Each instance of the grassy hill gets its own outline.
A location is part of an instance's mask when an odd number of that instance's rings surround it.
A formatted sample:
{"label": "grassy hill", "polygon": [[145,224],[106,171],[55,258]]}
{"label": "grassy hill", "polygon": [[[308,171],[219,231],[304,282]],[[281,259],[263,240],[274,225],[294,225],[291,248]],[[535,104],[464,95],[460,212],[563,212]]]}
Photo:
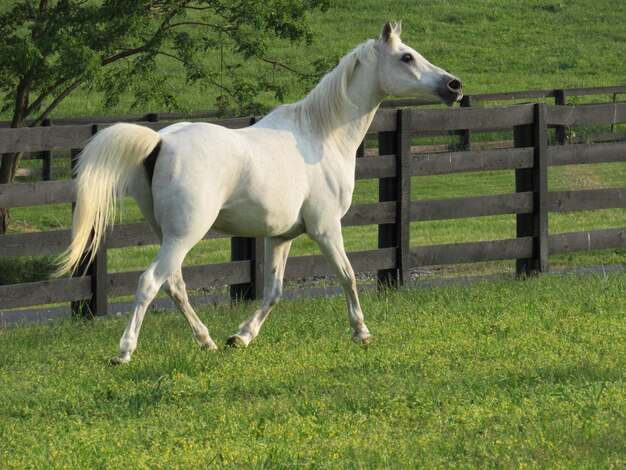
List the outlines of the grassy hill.
{"label": "grassy hill", "polygon": [[[376,0],[336,0],[335,5],[329,12],[316,14],[309,18],[317,38],[311,46],[295,46],[278,42],[271,47],[270,58],[279,57],[288,65],[298,69],[305,69],[311,58],[339,58],[365,39],[377,37],[384,21],[394,19],[403,21],[403,39],[431,61],[463,78],[467,94],[542,88],[605,86],[624,83],[626,69],[623,45],[626,41],[626,29],[622,21],[626,16],[626,3],[620,0],[533,0],[522,2],[495,0],[451,1],[446,0],[381,2]],[[192,110],[215,108],[216,91],[186,84],[183,71],[174,64],[164,60],[162,66],[172,88],[180,96],[183,107]],[[130,112],[131,99],[125,97],[116,109],[104,109],[97,93],[79,88],[58,110],[53,117]],[[304,97],[310,86],[299,82],[286,72],[276,69],[273,73],[276,82],[290,84],[286,102]],[[249,76],[254,77],[264,65],[252,62],[243,65]],[[219,67],[219,57],[206,57],[209,67]],[[265,98],[269,107],[276,105],[269,96]],[[142,110],[141,112],[166,110]]]}

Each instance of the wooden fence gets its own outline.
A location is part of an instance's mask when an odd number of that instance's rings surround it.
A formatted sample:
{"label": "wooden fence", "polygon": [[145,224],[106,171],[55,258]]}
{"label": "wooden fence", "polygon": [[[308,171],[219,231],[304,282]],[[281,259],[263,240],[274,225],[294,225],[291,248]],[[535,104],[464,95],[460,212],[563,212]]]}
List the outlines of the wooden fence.
{"label": "wooden fence", "polygon": [[[524,100],[541,100],[560,105],[566,105],[568,101],[596,96],[610,97],[609,101],[616,102],[619,95],[626,95],[626,85],[618,86],[583,88],[515,91],[511,92],[465,95],[460,103],[461,107],[483,106],[489,103],[499,103]],[[167,122],[187,120],[214,120],[218,118],[218,112],[214,110],[206,110],[186,114],[176,113],[158,113],[154,112],[143,114],[100,116],[96,117],[60,118],[53,121],[49,119],[44,121],[43,126],[110,124],[118,122]],[[18,176],[40,176],[45,180],[50,180],[54,178],[55,173],[63,173],[63,169],[54,168],[53,162],[55,155],[55,151],[39,151],[28,154],[25,158],[40,159],[42,164],[40,168],[22,168],[18,170]],[[382,103],[381,108],[418,107],[436,105],[440,102],[409,99],[389,100]],[[469,149],[472,139],[471,132],[467,130],[452,131],[457,134],[462,148]],[[560,125],[553,125],[556,130],[555,140],[563,145],[567,139],[566,126]],[[603,137],[609,140],[614,140],[616,136],[613,129]],[[6,128],[10,127],[10,121],[4,121],[0,123],[0,128]],[[620,138],[626,138],[626,134],[621,134]]]}
{"label": "wooden fence", "polygon": [[[379,281],[397,285],[408,284],[411,269],[426,266],[501,260],[517,260],[517,272],[521,274],[548,270],[548,255],[593,249],[626,248],[626,227],[599,230],[552,234],[548,230],[548,212],[626,208],[626,188],[567,191],[548,191],[547,174],[549,166],[597,163],[626,162],[626,141],[574,145],[548,145],[547,133],[550,126],[590,126],[626,123],[626,103],[577,106],[555,106],[541,103],[497,107],[437,109],[379,109],[369,132],[378,140],[378,155],[357,158],[356,178],[379,180],[379,200],[375,203],[353,205],[342,221],[343,226],[378,226],[378,249],[348,253],[356,272],[377,272]],[[115,225],[85,276],[13,285],[0,286],[0,310],[65,302],[87,302],[88,311],[99,316],[107,312],[107,298],[134,293],[140,272],[107,273],[107,249],[153,244],[157,241],[145,223]],[[231,238],[232,262],[184,267],[183,274],[190,289],[230,285],[232,296],[259,297],[262,291],[262,240]],[[510,239],[415,247],[410,240],[410,222],[489,216],[515,214],[517,222],[516,237]],[[427,200],[411,200],[411,177],[485,171],[514,170],[516,191],[508,194]],[[7,130],[0,130],[0,153],[23,151],[52,151],[59,148],[77,149],[101,127],[95,124]],[[514,147],[505,149],[473,150],[433,154],[411,154],[411,140],[423,134],[459,132],[486,132],[504,127],[514,131]],[[74,202],[73,180],[0,185],[0,208]],[[64,250],[70,241],[69,229],[48,232],[0,235],[0,258],[50,254]],[[320,255],[290,257],[285,279],[327,275],[332,273]],[[222,121],[223,125],[234,128],[251,125],[251,118]],[[156,130],[166,123],[155,122],[146,124]],[[210,231],[205,238],[223,237]]]}
{"label": "wooden fence", "polygon": [[[617,102],[617,96],[626,94],[626,85],[617,85],[617,86],[531,90],[465,95],[463,106],[469,107],[477,104],[525,100],[548,100],[556,105],[566,105],[568,99],[601,95],[610,96],[613,102]],[[113,115],[93,117],[60,118],[54,120],[54,125],[81,125],[98,123],[103,124],[121,122],[147,122],[218,119],[219,113],[215,110],[204,110],[190,113],[162,113],[154,112],[138,114]],[[402,99],[398,100],[388,100],[382,103],[381,107],[386,108],[413,107],[439,104],[439,101],[429,101],[414,99]],[[9,128],[11,121],[0,121],[0,128]],[[48,120],[47,125],[52,125],[52,121]]]}

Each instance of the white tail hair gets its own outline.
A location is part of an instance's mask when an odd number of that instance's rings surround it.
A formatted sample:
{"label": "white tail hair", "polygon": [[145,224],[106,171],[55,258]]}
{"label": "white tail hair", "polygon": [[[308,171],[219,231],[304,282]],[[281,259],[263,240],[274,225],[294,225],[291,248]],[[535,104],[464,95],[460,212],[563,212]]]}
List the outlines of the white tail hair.
{"label": "white tail hair", "polygon": [[160,142],[159,134],[144,126],[126,123],[118,123],[99,132],[89,141],[79,156],[76,180],[76,203],[73,220],[72,233],[72,241],[69,247],[59,260],[59,268],[54,275],[59,276],[69,271],[74,272],[81,260],[92,261],[116,206],[117,198],[124,196],[126,189],[139,167]]}

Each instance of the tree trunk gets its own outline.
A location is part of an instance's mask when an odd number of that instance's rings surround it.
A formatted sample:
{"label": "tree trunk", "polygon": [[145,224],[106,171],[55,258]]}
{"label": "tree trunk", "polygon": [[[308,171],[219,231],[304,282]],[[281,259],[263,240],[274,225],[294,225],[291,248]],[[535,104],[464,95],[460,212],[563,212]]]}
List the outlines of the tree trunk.
{"label": "tree trunk", "polygon": [[[24,153],[22,152],[6,153],[1,155],[0,168],[0,184],[8,184],[13,183],[20,161]],[[22,89],[17,92],[16,106],[10,128],[20,128],[24,126],[26,110],[28,101],[28,95],[26,90]],[[8,232],[9,216],[9,208],[0,208],[0,234],[4,234]]]}
{"label": "tree trunk", "polygon": [[[14,182],[15,175],[21,159],[23,152],[17,153],[7,153],[2,155],[0,166],[0,184],[8,184]],[[0,234],[4,234],[7,233],[9,220],[9,208],[0,208]]]}
{"label": "tree trunk", "polygon": [[0,235],[5,234],[8,230],[9,209],[3,208],[1,209],[0,210]]}

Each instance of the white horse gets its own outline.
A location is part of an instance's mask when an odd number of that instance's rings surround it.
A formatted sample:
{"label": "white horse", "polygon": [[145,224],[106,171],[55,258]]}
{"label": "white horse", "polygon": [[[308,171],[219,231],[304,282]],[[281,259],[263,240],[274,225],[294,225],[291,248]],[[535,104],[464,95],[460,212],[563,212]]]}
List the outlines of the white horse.
{"label": "white horse", "polygon": [[206,123],[177,123],[157,132],[138,125],[120,123],[98,132],[84,149],[77,167],[77,201],[73,224],[73,240],[59,269],[59,273],[75,270],[87,250],[93,255],[105,231],[117,197],[128,191],[134,197],[144,216],[161,241],[161,248],[156,258],[140,277],[132,315],[120,342],[119,355],[113,359],[113,364],[128,363],[135,348],[146,309],[162,285],[184,315],[201,347],[210,350],[218,348],[190,305],[181,273],[181,265],[186,255],[211,227],[223,233],[246,237],[265,237],[265,271],[264,296],[261,306],[226,343],[233,346],[246,346],[257,336],[264,321],[281,296],[285,265],[292,240],[304,232],[312,238],[336,273],[347,298],[349,324],[355,341],[367,343],[371,337],[359,304],[354,273],[344,250],[340,220],[349,208],[354,187],[355,155],[383,98],[388,95],[438,99],[450,105],[462,98],[461,80],[430,63],[400,40],[401,24],[386,23],[378,39],[365,42],[352,51],[300,102],[279,107],[250,128],[232,130]]}

